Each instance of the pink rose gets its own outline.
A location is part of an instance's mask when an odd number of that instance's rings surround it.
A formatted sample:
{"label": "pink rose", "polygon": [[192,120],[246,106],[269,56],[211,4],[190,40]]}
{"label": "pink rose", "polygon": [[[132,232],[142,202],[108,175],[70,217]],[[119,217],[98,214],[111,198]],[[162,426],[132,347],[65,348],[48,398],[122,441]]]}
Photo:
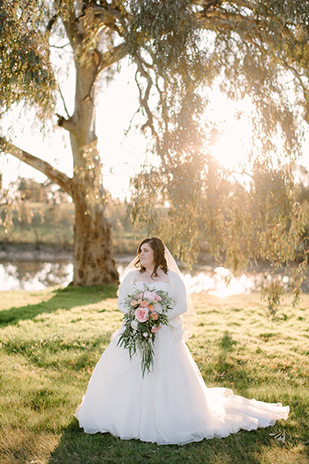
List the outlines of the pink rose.
{"label": "pink rose", "polygon": [[132,300],[131,305],[131,306],[135,306],[139,303],[135,300]]}
{"label": "pink rose", "polygon": [[161,326],[157,326],[159,327],[153,327],[151,328],[151,332],[154,333],[159,332],[157,331],[161,330]]}
{"label": "pink rose", "polygon": [[141,307],[145,307],[144,308],[148,306],[148,302],[144,300],[140,303]]}
{"label": "pink rose", "polygon": [[154,320],[158,320],[158,314],[155,312],[151,312],[150,317],[150,319],[156,321]]}
{"label": "pink rose", "polygon": [[149,310],[146,308],[142,308],[140,307],[136,309],[135,313],[135,317],[138,321],[142,323],[143,322],[147,321],[149,319],[148,312],[149,314]]}
{"label": "pink rose", "polygon": [[155,300],[159,302],[163,300],[162,299],[158,294],[155,294]]}

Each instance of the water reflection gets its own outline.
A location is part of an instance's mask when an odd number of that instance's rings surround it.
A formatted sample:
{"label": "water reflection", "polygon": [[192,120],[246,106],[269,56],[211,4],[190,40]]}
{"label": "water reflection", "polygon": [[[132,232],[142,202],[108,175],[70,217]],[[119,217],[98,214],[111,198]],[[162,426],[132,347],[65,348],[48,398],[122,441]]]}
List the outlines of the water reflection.
{"label": "water reflection", "polygon": [[250,293],[251,291],[259,289],[263,275],[249,275],[243,274],[236,279],[229,270],[223,267],[217,267],[212,270],[207,272],[200,272],[196,275],[192,275],[189,273],[184,273],[185,280],[190,293],[199,293],[204,291],[215,296],[224,297],[237,294]]}
{"label": "water reflection", "polygon": [[[39,290],[49,286],[53,286],[57,285],[66,286],[71,282],[73,274],[73,266],[71,261],[56,261],[52,262],[30,261],[16,261],[12,262],[0,262],[0,291],[9,290]],[[252,273],[243,274],[237,278],[232,275],[229,270],[223,267],[216,267],[204,266],[189,271],[183,270],[185,281],[190,293],[195,293],[206,292],[215,296],[224,297],[236,294],[249,293],[254,290],[259,290],[266,273],[259,272],[254,274]],[[120,276],[126,266],[127,262],[122,261],[117,263],[117,268]],[[285,282],[286,277],[282,276]]]}
{"label": "water reflection", "polygon": [[52,262],[30,261],[14,261],[14,263],[8,262],[4,262],[0,263],[0,291],[7,290],[38,290],[43,289],[49,286],[61,285],[66,286],[71,282],[73,273],[73,264],[69,261]]}
{"label": "water reflection", "polygon": [[[197,293],[206,292],[209,294],[220,297],[226,297],[232,295],[249,293],[255,290],[257,291],[261,290],[262,284],[265,277],[265,272],[245,273],[237,277],[234,277],[230,270],[221,266],[217,267],[205,266],[199,266],[189,271],[184,269],[182,271],[186,285],[186,286],[190,293]],[[120,276],[125,267],[121,265],[117,267],[120,274]]]}

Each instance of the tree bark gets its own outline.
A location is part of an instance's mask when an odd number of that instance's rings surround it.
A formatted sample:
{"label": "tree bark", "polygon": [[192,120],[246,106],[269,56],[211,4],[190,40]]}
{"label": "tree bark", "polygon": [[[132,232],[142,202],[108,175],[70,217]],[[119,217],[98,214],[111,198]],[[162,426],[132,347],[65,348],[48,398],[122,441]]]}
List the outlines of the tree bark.
{"label": "tree bark", "polygon": [[79,62],[75,62],[76,68],[76,82],[75,105],[74,113],[69,120],[68,128],[70,135],[74,164],[73,187],[72,197],[75,205],[74,250],[73,262],[74,270],[73,285],[82,285],[86,286],[119,282],[117,269],[113,256],[113,249],[111,225],[105,215],[105,194],[102,183],[102,164],[97,149],[97,137],[95,131],[95,98],[97,71],[97,64],[94,59],[92,65],[82,66]]}
{"label": "tree bark", "polygon": [[75,205],[74,250],[74,254],[73,258],[74,264],[74,268],[73,285],[78,286],[83,285],[87,286],[112,283],[118,283],[118,274],[113,256],[113,249],[111,227],[104,213],[104,205],[102,201],[92,206],[90,211],[83,191],[85,185],[76,184],[73,189],[73,198]]}

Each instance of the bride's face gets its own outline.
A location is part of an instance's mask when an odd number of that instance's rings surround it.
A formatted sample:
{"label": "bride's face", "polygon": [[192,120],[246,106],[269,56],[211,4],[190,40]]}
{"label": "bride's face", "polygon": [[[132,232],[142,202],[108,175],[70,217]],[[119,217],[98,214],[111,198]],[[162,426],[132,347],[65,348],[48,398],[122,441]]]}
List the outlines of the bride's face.
{"label": "bride's face", "polygon": [[147,268],[148,268],[154,265],[154,252],[150,245],[147,243],[146,243],[142,245],[141,250],[139,256],[140,261],[142,265],[143,266]]}

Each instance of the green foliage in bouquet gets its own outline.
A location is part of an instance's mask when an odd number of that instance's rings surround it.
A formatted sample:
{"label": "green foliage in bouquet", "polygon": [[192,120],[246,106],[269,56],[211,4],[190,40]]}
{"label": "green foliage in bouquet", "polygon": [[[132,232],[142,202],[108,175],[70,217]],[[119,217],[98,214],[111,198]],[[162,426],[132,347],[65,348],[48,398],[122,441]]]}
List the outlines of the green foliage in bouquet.
{"label": "green foliage in bouquet", "polygon": [[144,290],[137,290],[128,296],[124,302],[128,310],[124,316],[125,328],[118,341],[117,345],[128,349],[130,358],[139,350],[141,354],[141,358],[142,376],[146,371],[150,372],[153,366],[154,352],[154,345],[156,333],[161,329],[163,325],[168,325],[168,311],[173,308],[173,299],[169,297],[165,291],[159,290],[150,290],[146,283],[144,283]]}

